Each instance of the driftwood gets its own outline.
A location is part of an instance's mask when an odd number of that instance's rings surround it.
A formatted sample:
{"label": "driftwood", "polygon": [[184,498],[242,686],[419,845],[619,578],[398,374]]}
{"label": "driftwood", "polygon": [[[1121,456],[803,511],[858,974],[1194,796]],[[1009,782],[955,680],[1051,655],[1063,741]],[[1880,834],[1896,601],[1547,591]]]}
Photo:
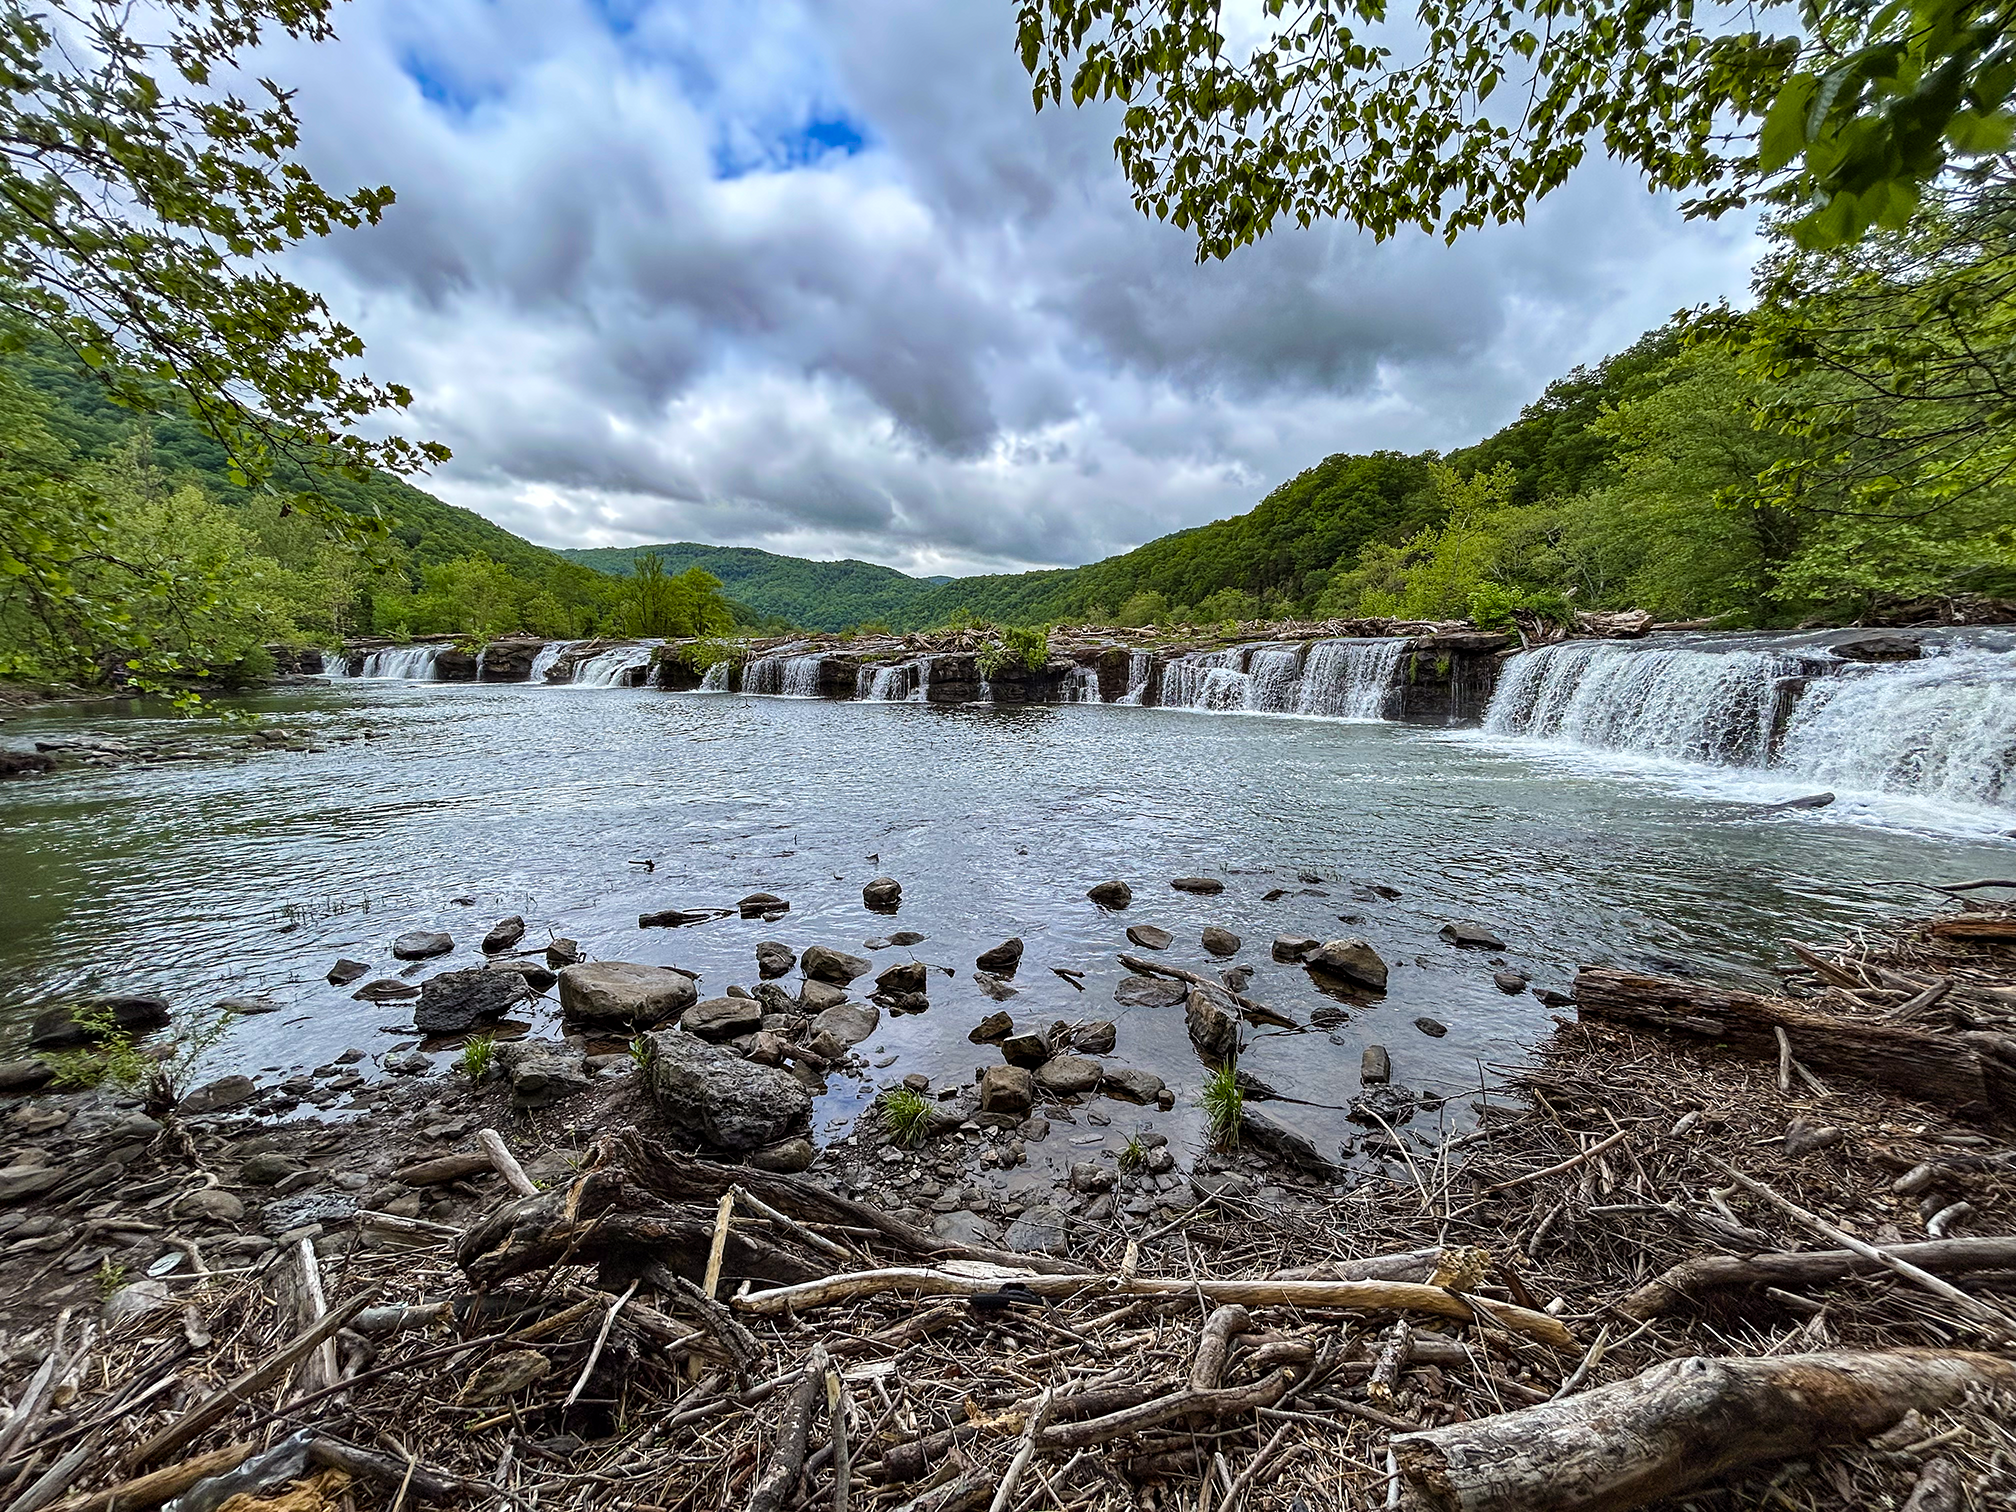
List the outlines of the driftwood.
{"label": "driftwood", "polygon": [[749,1512],[779,1512],[796,1487],[805,1461],[808,1431],[816,1406],[823,1397],[828,1358],[825,1348],[815,1345],[808,1355],[799,1380],[785,1408],[768,1465],[752,1491],[748,1504]]}
{"label": "driftwood", "polygon": [[1906,1024],[1846,1019],[1818,1013],[1790,1000],[1710,988],[1698,983],[1589,967],[1577,975],[1573,996],[1580,1016],[1636,1024],[1706,1037],[1744,1053],[1776,1061],[1779,1053],[1778,1031],[1786,1033],[1800,1062],[1814,1070],[1858,1077],[1972,1121],[2016,1121],[2016,1038],[1985,1032],[1935,1033]]}
{"label": "driftwood", "polygon": [[[1882,1261],[1847,1249],[1810,1252],[1782,1252],[1747,1256],[1707,1255],[1684,1261],[1639,1287],[1617,1304],[1619,1311],[1641,1322],[1662,1316],[1716,1292],[1751,1287],[1802,1287],[1885,1271]],[[1998,1236],[1888,1246],[1888,1253],[1936,1276],[2016,1269],[2016,1237]]]}
{"label": "driftwood", "polygon": [[1421,1507],[1437,1512],[1622,1512],[1747,1465],[1811,1454],[1831,1445],[1859,1442],[1889,1429],[1914,1409],[1924,1414],[1951,1407],[1973,1390],[2016,1388],[2016,1365],[1990,1355],[1939,1351],[1901,1351],[1882,1354],[1813,1354],[1754,1359],[1687,1358],[1665,1362],[1637,1377],[1544,1405],[1397,1437],[1390,1444],[1400,1476]]}
{"label": "driftwood", "polygon": [[[801,1178],[689,1157],[626,1131],[601,1140],[590,1168],[571,1182],[496,1206],[462,1236],[456,1260],[474,1283],[485,1286],[559,1263],[599,1263],[605,1283],[618,1290],[653,1262],[698,1279],[705,1273],[716,1230],[719,1202],[733,1187],[799,1224],[843,1227],[872,1236],[869,1242],[906,1259],[966,1259],[1043,1271],[1068,1271],[1070,1267],[1054,1260],[953,1244],[873,1207],[844,1198]],[[831,1269],[832,1257],[800,1241],[790,1228],[770,1229],[760,1223],[734,1223],[727,1228],[722,1275],[782,1286],[820,1279]]]}
{"label": "driftwood", "polygon": [[493,1173],[495,1167],[488,1152],[460,1152],[416,1162],[395,1171],[394,1179],[405,1185],[417,1187],[451,1182]]}
{"label": "driftwood", "polygon": [[922,1268],[900,1268],[842,1274],[803,1284],[750,1293],[733,1300],[736,1310],[761,1315],[813,1308],[889,1292],[923,1295],[970,1296],[993,1291],[1009,1278],[1040,1296],[1067,1296],[1088,1288],[1121,1296],[1193,1296],[1214,1304],[1279,1305],[1425,1313],[1467,1321],[1483,1321],[1561,1349],[1574,1346],[1573,1336],[1563,1324],[1547,1314],[1488,1299],[1463,1295],[1449,1288],[1414,1283],[1373,1281],[1289,1281],[1155,1278],[1084,1274],[967,1275]]}
{"label": "driftwood", "polygon": [[92,1493],[76,1495],[54,1505],[49,1512],[139,1512],[173,1499],[202,1480],[231,1471],[252,1455],[255,1445],[248,1441],[234,1443]]}
{"label": "driftwood", "polygon": [[1295,1020],[1280,1011],[1231,989],[1221,981],[1185,969],[1151,961],[1122,951],[1118,956],[1119,963],[1135,974],[1165,977],[1224,996],[1247,1014],[1262,1022],[1288,1028],[1301,1028]]}

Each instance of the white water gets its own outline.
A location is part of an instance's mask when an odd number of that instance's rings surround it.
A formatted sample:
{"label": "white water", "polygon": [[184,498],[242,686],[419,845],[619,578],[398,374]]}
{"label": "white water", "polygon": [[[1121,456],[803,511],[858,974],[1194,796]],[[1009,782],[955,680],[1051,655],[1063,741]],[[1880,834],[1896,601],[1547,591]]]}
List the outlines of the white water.
{"label": "white water", "polygon": [[1130,653],[1127,690],[1117,702],[1124,705],[1139,706],[1148,691],[1154,666],[1154,658],[1151,653],[1137,650]]}
{"label": "white water", "polygon": [[699,691],[707,693],[726,693],[731,691],[730,681],[732,670],[732,663],[724,659],[709,666],[703,675]]}
{"label": "white water", "polygon": [[[436,681],[435,664],[442,648],[436,645],[386,648],[367,653],[356,675],[357,679],[425,681]],[[348,677],[346,657],[338,654],[325,659],[326,675],[339,678]]]}
{"label": "white water", "polygon": [[884,702],[902,701],[908,697],[911,680],[916,670],[909,664],[864,664],[857,672],[856,698],[863,701]]}
{"label": "white water", "polygon": [[[1406,642],[1398,639],[1360,639],[1321,641],[1305,647],[1264,644],[1182,657],[1164,667],[1158,702],[1163,706],[1219,712],[1290,714],[1352,720],[1381,719]],[[1130,664],[1130,690],[1123,702],[1140,701],[1131,684],[1136,673]]]}
{"label": "white water", "polygon": [[1824,790],[1836,793],[1841,816],[1881,823],[2006,830],[2016,815],[2016,650],[1928,645],[1923,660],[1840,666],[1839,670],[1802,680],[1800,659],[1769,649],[1647,646],[1610,642],[1576,642],[1522,653],[1506,666],[1484,721],[1485,735],[1563,752],[1712,773],[1727,796],[1769,800]]}
{"label": "white water", "polygon": [[576,687],[609,687],[629,685],[629,673],[648,665],[658,642],[621,646],[583,658],[574,664],[571,681]]}
{"label": "white water", "polygon": [[820,669],[825,657],[816,653],[793,655],[772,655],[749,662],[743,670],[741,691],[746,694],[794,697],[818,697],[820,690]]}
{"label": "white water", "polygon": [[571,641],[549,641],[535,655],[528,670],[528,682],[537,685],[543,684],[553,666],[576,643]]}
{"label": "white water", "polygon": [[1098,673],[1096,667],[1077,666],[1068,674],[1061,688],[1062,701],[1077,703],[1101,703],[1101,697]]}

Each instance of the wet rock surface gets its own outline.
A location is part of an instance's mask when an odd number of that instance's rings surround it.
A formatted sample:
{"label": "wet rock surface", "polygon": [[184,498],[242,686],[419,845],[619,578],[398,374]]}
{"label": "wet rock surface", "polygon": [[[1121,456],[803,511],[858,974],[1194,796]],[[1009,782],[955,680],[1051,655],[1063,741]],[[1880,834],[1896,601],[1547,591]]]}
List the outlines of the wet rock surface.
{"label": "wet rock surface", "polygon": [[559,972],[559,997],[564,1014],[583,1023],[612,1028],[653,1026],[676,1016],[698,1001],[697,986],[690,977],[667,968],[626,962],[588,962],[566,967]]}
{"label": "wet rock surface", "polygon": [[440,973],[422,982],[413,1022],[418,1031],[432,1035],[465,1033],[503,1017],[525,997],[528,990],[523,978],[478,967]]}

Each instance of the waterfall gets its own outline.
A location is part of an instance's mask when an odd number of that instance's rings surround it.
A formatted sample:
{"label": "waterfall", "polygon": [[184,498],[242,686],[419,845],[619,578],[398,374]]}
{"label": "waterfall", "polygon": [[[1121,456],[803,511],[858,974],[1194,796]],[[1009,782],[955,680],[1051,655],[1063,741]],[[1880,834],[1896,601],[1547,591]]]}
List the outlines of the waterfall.
{"label": "waterfall", "polygon": [[1970,646],[1930,647],[1922,660],[1870,664],[1832,661],[1823,650],[1797,655],[1769,648],[1649,647],[1611,642],[1575,642],[1522,653],[1507,664],[1485,718],[1486,733],[1550,744],[1748,771],[1806,787],[1984,810],[2000,825],[2016,807],[2016,651]]}
{"label": "waterfall", "polygon": [[752,661],[744,668],[741,691],[746,694],[793,697],[819,697],[821,670],[825,657],[818,653],[805,654],[774,654]]}
{"label": "waterfall", "polygon": [[1077,666],[1068,674],[1061,688],[1062,701],[1077,703],[1101,703],[1101,695],[1097,667]]}
{"label": "waterfall", "polygon": [[535,685],[544,684],[557,661],[576,643],[569,641],[548,641],[535,655],[528,670],[528,682]]}
{"label": "waterfall", "polygon": [[[1383,715],[1407,641],[1396,639],[1325,640],[1308,646],[1263,644],[1180,657],[1164,666],[1157,702],[1164,706],[1215,712],[1298,715],[1351,720],[1377,720]],[[1134,686],[1138,668],[1130,661],[1130,689],[1123,702],[1141,703],[1143,693]],[[1142,690],[1147,684],[1146,672],[1140,672]]]}
{"label": "waterfall", "polygon": [[886,664],[864,664],[857,674],[856,697],[863,701],[886,702],[903,701],[909,697],[914,668],[908,664]]}
{"label": "waterfall", "polygon": [[479,682],[483,681],[488,648],[488,642],[479,647],[476,659],[474,681]]}
{"label": "waterfall", "polygon": [[443,647],[436,645],[387,648],[370,652],[364,658],[356,676],[361,679],[424,681],[435,681],[435,663]]}
{"label": "waterfall", "polygon": [[784,696],[807,698],[820,696],[822,671],[825,658],[817,653],[790,658],[785,664],[782,691]]}
{"label": "waterfall", "polygon": [[708,693],[727,693],[731,691],[730,681],[733,663],[726,659],[713,662],[705,671],[698,691]]}
{"label": "waterfall", "polygon": [[574,664],[571,681],[574,686],[587,687],[635,686],[632,674],[648,666],[658,642],[622,645],[581,659]]}
{"label": "waterfall", "polygon": [[1123,705],[1140,706],[1150,689],[1156,657],[1150,652],[1137,650],[1130,652],[1127,689],[1118,702]]}
{"label": "waterfall", "polygon": [[923,657],[914,664],[916,673],[915,684],[909,693],[906,702],[929,703],[930,657]]}

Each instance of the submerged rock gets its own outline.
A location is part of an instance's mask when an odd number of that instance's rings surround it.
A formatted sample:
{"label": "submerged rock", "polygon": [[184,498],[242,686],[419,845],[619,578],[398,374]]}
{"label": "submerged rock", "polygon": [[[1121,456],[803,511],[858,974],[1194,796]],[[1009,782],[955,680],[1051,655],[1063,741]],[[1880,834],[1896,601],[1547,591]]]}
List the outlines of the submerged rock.
{"label": "submerged rock", "polygon": [[844,1003],[822,1010],[810,1022],[810,1033],[814,1036],[827,1035],[845,1049],[860,1043],[872,1035],[880,1024],[880,1012],[874,1006],[860,1003]]}
{"label": "submerged rock", "polygon": [[1223,892],[1225,884],[1220,879],[1198,876],[1187,876],[1173,879],[1170,885],[1173,889],[1203,896],[1213,896]]}
{"label": "submerged rock", "polygon": [[1024,953],[1024,943],[1018,936],[985,951],[976,957],[975,964],[979,970],[998,975],[1012,975],[1018,967]]}
{"label": "submerged rock", "polygon": [[801,958],[801,967],[806,977],[818,981],[844,986],[872,970],[872,963],[864,958],[825,945],[812,945],[805,950]]}
{"label": "submerged rock", "polygon": [[1109,909],[1124,909],[1131,903],[1133,895],[1131,888],[1127,883],[1116,879],[1098,883],[1088,890],[1086,896],[1100,906]]}
{"label": "submerged rock", "polygon": [[451,952],[454,947],[452,938],[448,933],[439,931],[414,930],[402,934],[393,941],[392,952],[395,958],[408,961],[428,959]]}
{"label": "submerged rock", "polygon": [[245,996],[222,998],[212,1005],[212,1013],[217,1014],[232,1014],[242,1016],[257,1016],[284,1011],[284,1005],[270,998]]}
{"label": "submerged rock", "polygon": [[422,990],[419,985],[399,978],[380,978],[367,983],[352,994],[353,999],[374,1002],[400,1001],[420,996]]}
{"label": "submerged rock", "polygon": [[370,968],[368,963],[340,957],[332,966],[326,975],[326,980],[332,985],[339,986],[346,985],[361,978],[367,974]]}
{"label": "submerged rock", "polygon": [[766,941],[756,944],[754,954],[760,977],[767,980],[783,976],[789,973],[797,964],[797,956],[786,944],[776,941]]}
{"label": "submerged rock", "polygon": [[1187,1001],[1189,989],[1181,982],[1139,975],[1130,975],[1121,979],[1115,986],[1114,995],[1116,1001],[1124,1005],[1153,1008],[1173,1007]]}
{"label": "submerged rock", "polygon": [[752,1062],[680,1030],[650,1033],[647,1083],[661,1116],[677,1131],[712,1148],[738,1152],[758,1150],[804,1132],[811,1118],[811,1098],[806,1088],[788,1073]]}
{"label": "submerged rock", "polygon": [[1413,1022],[1416,1028],[1424,1034],[1437,1038],[1445,1037],[1449,1032],[1447,1026],[1432,1018],[1424,1016],[1416,1018]]}
{"label": "submerged rock", "polygon": [[693,979],[669,968],[625,962],[592,962],[565,967],[559,974],[559,995],[564,1014],[593,1024],[646,1028],[678,1015],[697,1001],[697,988]]}
{"label": "submerged rock", "polygon": [[1129,927],[1126,932],[1127,940],[1142,948],[1159,951],[1168,949],[1174,943],[1174,936],[1168,931],[1149,924],[1138,924]]}
{"label": "submerged rock", "polygon": [[1387,989],[1388,967],[1368,942],[1358,937],[1328,941],[1309,956],[1304,963],[1309,970],[1326,974],[1363,988],[1382,993]]}
{"label": "submerged rock", "polygon": [[973,979],[985,995],[996,1001],[1006,1001],[1018,995],[1019,990],[999,977],[984,971],[974,972]]}
{"label": "submerged rock", "polygon": [[1453,921],[1442,926],[1439,932],[1442,939],[1459,948],[1493,950],[1505,950],[1507,945],[1490,926],[1474,921]]}
{"label": "submerged rock", "polygon": [[497,922],[486,934],[481,943],[481,948],[485,954],[497,954],[511,949],[518,945],[525,935],[526,925],[522,916],[513,915]]}
{"label": "submerged rock", "polygon": [[886,876],[874,878],[863,887],[863,902],[869,909],[880,911],[893,911],[900,903],[902,892],[901,884],[895,879]]}
{"label": "submerged rock", "polygon": [[422,984],[414,1018],[415,1028],[428,1035],[464,1033],[500,1018],[528,995],[525,980],[513,973],[498,972],[479,967],[439,973]]}
{"label": "submerged rock", "polygon": [[45,1011],[34,1019],[29,1040],[32,1049],[69,1049],[97,1042],[114,1033],[135,1035],[166,1026],[172,1019],[167,1001],[157,997],[137,995],[91,999]]}
{"label": "submerged rock", "polygon": [[1201,942],[1205,950],[1213,956],[1225,957],[1237,954],[1243,943],[1240,937],[1231,931],[1218,926],[1207,926],[1202,931]]}

